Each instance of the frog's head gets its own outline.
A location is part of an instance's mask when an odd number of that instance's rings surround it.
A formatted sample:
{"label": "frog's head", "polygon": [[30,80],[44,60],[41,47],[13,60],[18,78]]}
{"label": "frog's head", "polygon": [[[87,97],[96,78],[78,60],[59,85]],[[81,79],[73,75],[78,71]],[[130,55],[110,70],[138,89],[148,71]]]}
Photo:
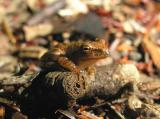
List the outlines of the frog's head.
{"label": "frog's head", "polygon": [[103,59],[109,56],[108,46],[105,40],[101,39],[97,39],[94,41],[89,41],[82,43],[80,54],[81,56],[81,60],[94,60]]}

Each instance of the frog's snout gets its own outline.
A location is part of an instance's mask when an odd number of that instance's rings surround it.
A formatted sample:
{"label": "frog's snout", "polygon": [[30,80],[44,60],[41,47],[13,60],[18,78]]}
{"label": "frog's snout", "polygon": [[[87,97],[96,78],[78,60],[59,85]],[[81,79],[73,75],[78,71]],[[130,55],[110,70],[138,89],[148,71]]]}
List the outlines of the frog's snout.
{"label": "frog's snout", "polygon": [[104,52],[106,56],[110,56],[110,53],[108,49],[104,51]]}

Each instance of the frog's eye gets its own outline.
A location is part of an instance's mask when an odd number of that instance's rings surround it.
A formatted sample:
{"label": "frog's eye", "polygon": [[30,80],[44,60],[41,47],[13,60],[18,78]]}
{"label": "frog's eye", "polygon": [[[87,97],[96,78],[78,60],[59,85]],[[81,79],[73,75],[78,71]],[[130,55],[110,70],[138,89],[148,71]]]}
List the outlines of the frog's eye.
{"label": "frog's eye", "polygon": [[83,46],[83,50],[88,51],[86,50],[90,50],[90,48],[87,44],[86,46]]}
{"label": "frog's eye", "polygon": [[91,48],[87,47],[84,47],[83,50],[89,50]]}

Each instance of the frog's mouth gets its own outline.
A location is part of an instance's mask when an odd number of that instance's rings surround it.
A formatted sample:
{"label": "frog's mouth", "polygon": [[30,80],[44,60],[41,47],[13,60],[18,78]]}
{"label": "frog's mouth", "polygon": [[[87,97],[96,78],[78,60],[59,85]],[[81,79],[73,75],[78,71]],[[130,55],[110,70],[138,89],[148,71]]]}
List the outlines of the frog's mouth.
{"label": "frog's mouth", "polygon": [[90,57],[81,57],[80,60],[88,60],[86,61],[95,60],[100,60],[108,57],[106,56],[97,57],[93,56],[88,56]]}

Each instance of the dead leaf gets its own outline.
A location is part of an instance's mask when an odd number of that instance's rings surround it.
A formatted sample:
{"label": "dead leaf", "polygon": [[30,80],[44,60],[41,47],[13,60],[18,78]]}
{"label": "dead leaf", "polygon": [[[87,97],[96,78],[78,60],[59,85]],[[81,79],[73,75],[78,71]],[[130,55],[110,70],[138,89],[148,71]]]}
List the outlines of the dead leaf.
{"label": "dead leaf", "polygon": [[44,52],[45,54],[48,50],[45,48],[38,46],[25,46],[27,47],[22,47],[18,50],[20,50],[19,56],[22,58],[36,58],[37,59],[44,55]]}
{"label": "dead leaf", "polygon": [[8,19],[3,19],[2,24],[3,29],[6,34],[7,35],[9,39],[12,44],[16,44],[17,41],[14,35],[13,34],[12,30],[7,20]]}
{"label": "dead leaf", "polygon": [[148,90],[152,90],[159,89],[160,87],[160,82],[158,81],[153,81],[155,82],[151,82],[143,83],[143,84],[139,86],[140,90],[144,91]]}
{"label": "dead leaf", "polygon": [[2,105],[0,108],[0,119],[4,119],[5,113],[5,109]]}
{"label": "dead leaf", "polygon": [[44,36],[52,32],[53,28],[53,27],[54,26],[49,23],[42,23],[44,24],[40,23],[42,24],[31,26],[24,26],[24,28],[23,28],[25,33],[25,37],[27,41],[29,41],[39,36]]}
{"label": "dead leaf", "polygon": [[78,119],[105,119],[103,117],[99,117],[86,111],[80,111],[80,115],[78,115]]}
{"label": "dead leaf", "polygon": [[148,35],[145,35],[142,41],[142,43],[147,52],[149,53],[153,61],[153,62],[157,67],[158,68],[160,69],[160,59],[159,61],[160,53],[160,47],[159,47],[150,40]]}
{"label": "dead leaf", "polygon": [[124,43],[120,44],[117,48],[117,50],[121,52],[128,51],[133,51],[133,47],[131,45]]}

